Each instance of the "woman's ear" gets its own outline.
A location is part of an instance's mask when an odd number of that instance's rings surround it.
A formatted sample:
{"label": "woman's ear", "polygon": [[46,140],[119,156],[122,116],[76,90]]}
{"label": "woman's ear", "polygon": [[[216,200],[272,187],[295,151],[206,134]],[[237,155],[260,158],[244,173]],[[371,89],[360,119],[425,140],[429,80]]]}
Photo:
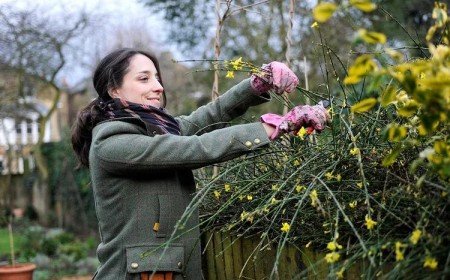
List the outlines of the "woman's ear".
{"label": "woman's ear", "polygon": [[117,89],[110,89],[109,88],[108,93],[111,98],[117,98],[119,97]]}

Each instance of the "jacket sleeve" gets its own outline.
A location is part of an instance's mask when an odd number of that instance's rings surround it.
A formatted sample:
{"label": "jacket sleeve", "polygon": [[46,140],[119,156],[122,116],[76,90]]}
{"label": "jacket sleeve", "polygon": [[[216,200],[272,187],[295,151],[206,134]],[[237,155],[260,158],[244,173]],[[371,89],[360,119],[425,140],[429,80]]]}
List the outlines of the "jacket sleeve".
{"label": "jacket sleeve", "polygon": [[179,168],[180,169],[193,169],[228,160],[253,151],[262,146],[266,145],[270,142],[261,123],[253,123],[236,125],[200,135],[186,136],[180,136],[169,134],[151,136],[143,135],[134,125],[123,122],[117,122],[113,125],[104,124],[97,126],[94,131],[94,139],[91,148],[98,165],[109,172],[118,173],[142,170]]}
{"label": "jacket sleeve", "polygon": [[244,114],[249,107],[255,106],[266,102],[270,100],[270,95],[266,93],[260,95],[250,86],[250,79],[246,79],[234,86],[214,101],[200,107],[188,116],[180,116],[176,118],[180,126],[182,135],[199,135],[203,133],[211,131],[215,129],[224,127],[228,122],[235,118]]}

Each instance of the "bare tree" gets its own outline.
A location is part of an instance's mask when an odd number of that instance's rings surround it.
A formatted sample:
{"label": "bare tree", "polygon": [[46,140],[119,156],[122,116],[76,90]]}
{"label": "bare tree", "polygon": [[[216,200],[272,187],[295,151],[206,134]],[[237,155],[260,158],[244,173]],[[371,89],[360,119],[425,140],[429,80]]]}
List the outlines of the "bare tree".
{"label": "bare tree", "polygon": [[[48,121],[57,108],[62,93],[62,89],[58,79],[62,69],[66,66],[68,56],[77,43],[76,39],[80,37],[89,24],[89,16],[85,12],[59,17],[49,13],[41,7],[28,8],[24,10],[6,4],[0,6],[0,64],[8,66],[17,76],[16,84],[2,94],[1,100],[6,100],[18,102],[20,100],[23,105],[33,111],[30,97],[36,92],[27,90],[27,81],[32,81],[34,86],[40,85],[47,90],[51,99],[50,105],[46,112],[39,111],[39,130],[37,144],[34,145],[33,152],[39,172],[41,196],[44,200],[44,209],[39,209],[41,213],[47,213],[49,206],[49,189],[48,185],[49,169],[41,150]],[[46,215],[42,215],[44,223]]]}

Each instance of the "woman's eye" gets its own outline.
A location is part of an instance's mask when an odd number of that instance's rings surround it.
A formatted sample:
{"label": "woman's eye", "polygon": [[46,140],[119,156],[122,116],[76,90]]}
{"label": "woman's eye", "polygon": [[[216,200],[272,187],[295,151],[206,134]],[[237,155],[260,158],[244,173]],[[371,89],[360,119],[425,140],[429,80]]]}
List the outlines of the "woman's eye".
{"label": "woman's eye", "polygon": [[148,81],[149,78],[147,77],[143,77],[139,79],[142,81]]}

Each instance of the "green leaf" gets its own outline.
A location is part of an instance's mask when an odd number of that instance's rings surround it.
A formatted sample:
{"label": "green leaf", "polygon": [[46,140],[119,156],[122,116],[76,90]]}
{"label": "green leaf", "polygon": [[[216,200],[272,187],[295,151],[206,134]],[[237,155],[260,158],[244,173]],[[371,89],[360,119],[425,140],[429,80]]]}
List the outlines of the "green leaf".
{"label": "green leaf", "polygon": [[348,70],[348,75],[344,80],[344,84],[355,84],[359,82],[362,78],[364,76],[377,69],[377,66],[372,57],[373,56],[367,55],[365,54],[358,57],[353,64]]}
{"label": "green leaf", "polygon": [[435,7],[433,10],[432,14],[432,18],[436,20],[436,26],[440,28],[444,26],[446,23],[448,19],[446,6],[443,2],[442,4],[435,3]]}
{"label": "green leaf", "polygon": [[365,29],[359,29],[358,31],[359,37],[367,43],[372,44],[376,44],[380,43],[381,44],[385,44],[387,40],[386,36],[382,33],[376,32],[370,32]]}
{"label": "green leaf", "polygon": [[386,167],[390,166],[395,163],[397,158],[402,150],[400,145],[397,145],[382,161],[382,166]]}
{"label": "green leaf", "polygon": [[362,113],[366,112],[370,110],[377,104],[377,100],[374,98],[367,98],[357,103],[351,107],[351,112],[358,113]]}
{"label": "green leaf", "polygon": [[350,0],[350,4],[360,10],[364,12],[370,12],[374,11],[377,7],[377,5],[373,3],[369,0]]}
{"label": "green leaf", "polygon": [[381,106],[386,107],[394,101],[396,100],[396,92],[397,94],[396,88],[393,87],[393,86],[389,86],[383,91],[380,102]]}
{"label": "green leaf", "polygon": [[389,141],[396,142],[398,142],[404,139],[407,135],[407,131],[406,127],[400,125],[395,123],[391,123],[388,127],[388,137]]}
{"label": "green leaf", "polygon": [[415,114],[417,111],[419,107],[419,105],[416,101],[412,100],[409,100],[405,105],[397,110],[398,115],[402,116],[403,117],[408,118]]}
{"label": "green leaf", "polygon": [[313,15],[315,20],[322,23],[327,21],[333,14],[336,10],[337,9],[337,5],[333,3],[328,2],[326,3],[322,3],[316,6],[313,10]]}

